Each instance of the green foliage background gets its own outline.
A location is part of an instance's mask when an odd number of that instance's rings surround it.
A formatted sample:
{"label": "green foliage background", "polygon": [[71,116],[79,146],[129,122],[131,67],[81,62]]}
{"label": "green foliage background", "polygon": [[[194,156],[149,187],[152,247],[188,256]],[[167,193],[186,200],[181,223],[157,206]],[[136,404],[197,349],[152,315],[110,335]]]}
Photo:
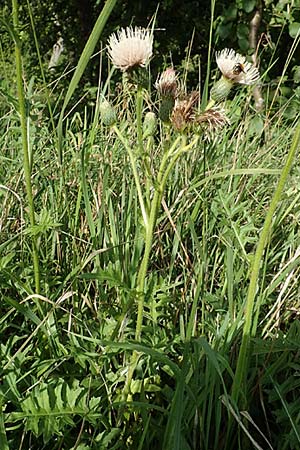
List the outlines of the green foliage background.
{"label": "green foliage background", "polygon": [[[252,340],[245,387],[248,416],[231,401],[230,392],[236,369],[251,263],[267,210],[299,119],[299,47],[287,65],[286,54],[298,40],[300,2],[276,1],[166,1],[152,1],[119,1],[103,32],[97,50],[102,50],[110,33],[127,24],[146,26],[157,10],[151,91],[158,72],[172,61],[192,90],[199,84],[203,90],[208,67],[211,85],[216,75],[214,62],[210,73],[208,51],[231,47],[250,57],[249,24],[255,11],[261,9],[262,19],[258,34],[260,67],[265,108],[261,113],[254,111],[251,89],[236,91],[227,102],[231,124],[216,142],[203,142],[180,161],[170,177],[158,221],[147,280],[147,302],[141,343],[135,342],[134,288],[143,250],[140,210],[130,165],[124,147],[100,121],[97,98],[110,71],[106,57],[93,56],[68,107],[63,124],[64,138],[64,166],[59,163],[56,125],[71,77],[104,1],[20,1],[20,36],[22,43],[27,119],[34,199],[36,207],[36,226],[30,227],[25,219],[28,212],[24,187],[13,41],[6,26],[11,23],[11,3],[5,0],[1,4],[0,113],[0,198],[1,202],[0,273],[1,310],[0,325],[1,382],[0,389],[0,441],[4,449],[60,450],[139,449],[202,450],[270,448],[298,450],[300,443],[299,390],[299,230],[300,216],[299,167],[296,162],[274,217],[270,238],[261,262],[261,277],[252,320],[258,331]],[[120,75],[115,73],[107,90],[115,105],[124,136],[131,142],[136,138],[135,98],[121,96]],[[41,297],[35,297],[30,242],[32,235],[38,239],[42,285]],[[152,165],[154,170],[172,135],[159,129],[152,144]],[[66,46],[59,67],[51,74],[47,68],[53,45],[61,34]],[[140,355],[128,402],[124,401],[123,390],[133,351]],[[42,77],[33,30],[37,35],[46,84]],[[215,10],[212,26],[212,50],[209,45],[212,6]],[[156,107],[155,92],[145,108]],[[99,68],[103,74],[98,87]]]}

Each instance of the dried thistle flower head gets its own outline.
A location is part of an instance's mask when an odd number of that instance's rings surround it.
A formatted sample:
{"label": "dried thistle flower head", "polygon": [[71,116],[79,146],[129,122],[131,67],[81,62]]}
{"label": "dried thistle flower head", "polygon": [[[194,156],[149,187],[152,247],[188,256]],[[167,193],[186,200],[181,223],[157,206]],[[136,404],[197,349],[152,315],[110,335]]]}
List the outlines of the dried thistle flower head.
{"label": "dried thistle flower head", "polygon": [[171,121],[175,129],[182,131],[188,124],[193,122],[195,118],[195,107],[199,100],[199,92],[194,91],[182,99],[176,99],[175,104],[171,117]]}
{"label": "dried thistle flower head", "polygon": [[250,85],[256,82],[260,77],[258,69],[249,62],[247,62],[245,57],[237,53],[232,49],[225,49],[216,53],[216,62],[224,77],[230,80],[235,83]]}
{"label": "dried thistle flower head", "polygon": [[211,133],[223,127],[224,126],[229,124],[229,120],[226,115],[224,109],[218,107],[214,107],[207,110],[200,114],[195,120],[200,126],[205,125],[208,132]]}
{"label": "dried thistle flower head", "polygon": [[174,69],[172,68],[168,68],[159,75],[155,84],[155,87],[160,95],[164,97],[169,97],[169,96],[175,99],[178,93],[178,78]]}
{"label": "dried thistle flower head", "polygon": [[147,65],[152,55],[153,39],[153,35],[149,30],[138,27],[133,28],[131,27],[126,27],[115,33],[110,36],[108,46],[108,53],[111,60],[114,65],[123,72],[139,66],[143,67]]}

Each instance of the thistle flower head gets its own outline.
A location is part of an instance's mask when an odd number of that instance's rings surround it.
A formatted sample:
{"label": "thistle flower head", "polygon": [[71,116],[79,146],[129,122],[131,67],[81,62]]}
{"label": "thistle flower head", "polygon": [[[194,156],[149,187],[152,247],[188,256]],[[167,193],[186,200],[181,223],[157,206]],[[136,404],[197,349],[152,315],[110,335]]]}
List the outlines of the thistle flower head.
{"label": "thistle flower head", "polygon": [[230,80],[235,83],[250,85],[258,81],[260,75],[258,69],[249,62],[247,62],[245,57],[235,52],[234,50],[226,48],[220,52],[216,52],[216,61],[218,66],[224,77]]}
{"label": "thistle flower head", "polygon": [[171,121],[175,129],[181,131],[190,123],[194,121],[195,117],[195,107],[199,100],[199,94],[197,91],[193,91],[183,99],[176,99],[174,108],[173,109],[171,117]]}
{"label": "thistle flower head", "polygon": [[205,125],[208,132],[210,134],[224,126],[229,124],[229,120],[226,115],[224,109],[218,107],[214,107],[205,111],[198,116],[195,120],[199,125]]}
{"label": "thistle flower head", "polygon": [[126,27],[115,33],[110,36],[108,46],[108,53],[111,60],[114,65],[123,72],[139,66],[143,67],[147,65],[152,55],[153,39],[153,35],[149,30],[138,27],[133,28],[131,27]]}
{"label": "thistle flower head", "polygon": [[178,78],[174,69],[172,68],[168,68],[159,75],[155,84],[155,87],[160,95],[164,97],[169,96],[173,98],[177,97],[178,91]]}

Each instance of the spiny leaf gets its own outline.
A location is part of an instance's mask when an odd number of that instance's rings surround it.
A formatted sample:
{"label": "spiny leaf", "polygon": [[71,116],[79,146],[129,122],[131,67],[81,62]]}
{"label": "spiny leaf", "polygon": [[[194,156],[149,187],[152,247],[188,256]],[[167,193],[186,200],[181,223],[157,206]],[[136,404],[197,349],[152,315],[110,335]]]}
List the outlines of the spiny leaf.
{"label": "spiny leaf", "polygon": [[44,442],[48,442],[53,434],[61,435],[65,427],[69,425],[74,427],[74,416],[80,416],[91,422],[95,422],[95,418],[99,417],[101,414],[94,412],[99,408],[100,398],[94,397],[89,398],[89,392],[87,388],[80,386],[79,380],[74,380],[71,385],[67,384],[62,378],[57,380],[52,380],[48,383],[42,383],[34,388],[26,398],[20,403],[21,411],[11,413],[6,415],[6,422],[13,423],[25,420],[26,429],[32,431],[37,437],[42,435]]}

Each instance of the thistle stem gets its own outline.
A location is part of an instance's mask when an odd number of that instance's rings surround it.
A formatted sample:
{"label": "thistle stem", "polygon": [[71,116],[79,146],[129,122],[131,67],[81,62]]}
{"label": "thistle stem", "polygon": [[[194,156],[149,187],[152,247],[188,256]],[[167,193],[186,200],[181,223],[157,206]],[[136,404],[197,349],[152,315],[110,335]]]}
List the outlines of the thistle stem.
{"label": "thistle stem", "polygon": [[[135,337],[136,341],[141,341],[141,334],[143,318],[145,297],[145,283],[153,239],[154,231],[156,224],[158,212],[169,174],[178,159],[182,153],[192,147],[198,139],[198,137],[190,144],[186,146],[186,137],[184,136],[176,139],[172,146],[164,155],[162,159],[157,177],[154,196],[151,202],[150,213],[148,227],[146,228],[145,245],[144,253],[137,280],[138,308]],[[176,150],[178,144],[181,139],[182,141],[180,148]]]}
{"label": "thistle stem", "polygon": [[[141,341],[141,336],[144,312],[145,294],[145,284],[150,256],[153,240],[154,230],[156,225],[158,212],[164,191],[168,176],[175,164],[177,160],[183,152],[188,150],[198,141],[198,136],[191,144],[186,145],[186,136],[179,136],[168,150],[164,154],[161,161],[156,181],[154,197],[151,202],[149,220],[146,229],[144,254],[138,274],[137,281],[137,296],[138,306],[136,326],[135,339],[138,343]],[[131,358],[126,381],[123,392],[123,399],[125,402],[130,392],[131,381],[139,358],[139,353],[134,351]],[[179,141],[182,141],[179,150],[178,147]]]}

